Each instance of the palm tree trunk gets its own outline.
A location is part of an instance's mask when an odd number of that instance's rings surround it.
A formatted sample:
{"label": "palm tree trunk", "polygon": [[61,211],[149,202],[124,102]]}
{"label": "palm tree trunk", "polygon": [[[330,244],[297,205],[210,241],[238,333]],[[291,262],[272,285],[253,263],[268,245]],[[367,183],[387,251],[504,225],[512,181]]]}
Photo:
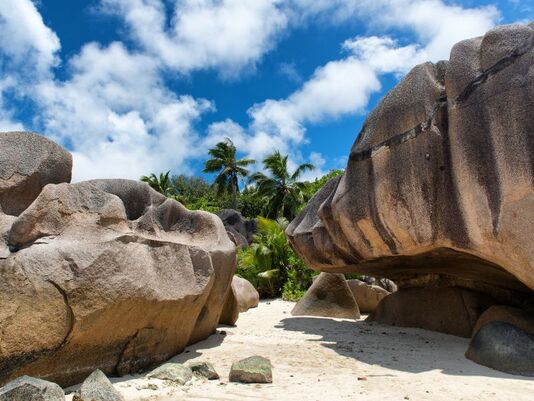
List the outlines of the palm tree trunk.
{"label": "palm tree trunk", "polygon": [[237,208],[237,196],[238,186],[237,177],[234,177],[233,180],[234,181],[232,187],[232,192],[231,196],[232,200],[231,206],[232,204],[232,209],[236,210]]}

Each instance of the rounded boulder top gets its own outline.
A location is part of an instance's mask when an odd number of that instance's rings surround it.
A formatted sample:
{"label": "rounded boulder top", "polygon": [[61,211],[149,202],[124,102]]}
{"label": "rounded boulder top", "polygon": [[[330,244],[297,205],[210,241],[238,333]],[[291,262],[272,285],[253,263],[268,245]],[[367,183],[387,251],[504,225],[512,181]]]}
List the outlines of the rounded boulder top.
{"label": "rounded boulder top", "polygon": [[54,142],[38,134],[26,132],[0,132],[0,209],[3,213],[16,216],[23,212],[37,197],[45,185],[50,184],[67,183],[71,181],[72,167],[72,157],[70,153]]}

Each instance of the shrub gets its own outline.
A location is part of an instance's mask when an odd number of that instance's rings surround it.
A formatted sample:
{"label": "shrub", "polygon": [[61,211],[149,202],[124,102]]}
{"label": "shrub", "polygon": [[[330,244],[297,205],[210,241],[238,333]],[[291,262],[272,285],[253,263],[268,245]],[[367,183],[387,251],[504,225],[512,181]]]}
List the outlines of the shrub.
{"label": "shrub", "polygon": [[284,231],[288,223],[283,218],[276,221],[258,217],[258,231],[252,244],[247,248],[238,251],[238,275],[250,281],[259,291],[261,297],[276,297],[281,296],[287,300],[298,300],[311,285],[313,276],[317,273],[309,269],[304,263],[294,252],[288,242]]}

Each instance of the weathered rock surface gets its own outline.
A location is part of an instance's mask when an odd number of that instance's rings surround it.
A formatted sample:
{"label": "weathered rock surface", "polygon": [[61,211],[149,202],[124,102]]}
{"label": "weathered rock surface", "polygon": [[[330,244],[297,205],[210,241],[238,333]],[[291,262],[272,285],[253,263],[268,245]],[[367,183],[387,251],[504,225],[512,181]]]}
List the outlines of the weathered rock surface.
{"label": "weathered rock surface", "polygon": [[50,183],[57,184],[71,181],[72,159],[71,155],[57,144],[37,134],[25,132],[0,132],[0,212],[16,216],[28,207],[39,194],[44,186]]}
{"label": "weathered rock surface", "polygon": [[[384,298],[370,318],[382,323],[424,328],[470,338],[480,313],[495,304],[525,308],[534,291],[534,114],[534,24],[497,27],[481,37],[463,41],[453,47],[449,61],[422,64],[416,67],[394,88],[390,91],[370,114],[352,148],[345,173],[326,184],[287,228],[286,233],[295,251],[313,268],[324,272],[361,274],[392,279],[401,289]],[[528,370],[520,354],[527,355],[533,344],[531,335],[517,327],[504,328],[502,321],[483,325],[477,333],[472,359],[501,370],[512,371],[503,360],[509,357],[518,372]],[[524,341],[521,346],[510,345],[510,354],[496,350],[509,343],[510,338]]]}
{"label": "weathered rock surface", "polygon": [[259,293],[249,281],[243,278],[234,275],[231,285],[231,289],[225,298],[223,310],[221,314],[220,323],[228,325],[234,325],[238,318],[240,313],[245,312],[251,308],[257,307],[259,302]]}
{"label": "weathered rock surface", "polygon": [[442,287],[443,288],[424,288],[402,289],[385,297],[367,320],[390,325],[405,327],[415,327],[470,338],[477,321],[481,314],[496,301],[486,295],[463,289]]}
{"label": "weathered rock surface", "polygon": [[361,313],[369,313],[374,311],[378,305],[381,300],[390,293],[383,288],[376,285],[370,285],[366,283],[359,280],[347,280],[347,283],[352,293]]}
{"label": "weathered rock surface", "polygon": [[398,290],[398,286],[391,280],[386,278],[377,278],[370,276],[365,275],[360,279],[364,282],[370,285],[375,285],[384,289],[390,293]]}
{"label": "weathered rock surface", "polygon": [[178,363],[167,363],[157,368],[147,375],[147,378],[159,379],[169,381],[181,385],[185,384],[192,379],[193,373],[191,368]]}
{"label": "weathered rock surface", "polygon": [[9,383],[0,389],[0,401],[65,401],[65,396],[64,391],[57,384],[36,378],[26,376],[22,376]]}
{"label": "weathered rock surface", "polygon": [[239,211],[232,209],[223,209],[216,214],[221,218],[227,230],[238,246],[245,247],[249,245],[253,241],[253,237],[257,230],[257,224],[256,220],[244,218]]}
{"label": "weathered rock surface", "polygon": [[522,309],[499,305],[497,305],[489,308],[481,315],[477,321],[473,330],[473,336],[485,325],[493,321],[499,321],[507,323],[516,327],[534,336],[534,315],[526,312]]}
{"label": "weathered rock surface", "polygon": [[352,319],[358,319],[360,316],[360,311],[345,278],[343,274],[321,273],[314,281],[312,285],[301,299],[296,304],[291,313],[294,316],[315,316],[339,318]]}
{"label": "weathered rock surface", "polygon": [[456,278],[514,291],[517,299],[531,292],[534,286],[534,118],[531,112],[534,106],[534,77],[532,70],[534,55],[534,24],[496,27],[483,37],[464,41],[454,45],[449,62],[427,63],[417,66],[393,89],[389,92],[367,119],[352,149],[344,175],[331,181],[314,197],[303,211],[288,227],[287,234],[294,248],[310,266],[322,271],[365,274],[397,280],[422,274],[448,275]]}
{"label": "weathered rock surface", "polygon": [[501,371],[514,374],[534,377],[534,335],[528,333],[515,326],[505,322],[499,321],[491,321],[480,328],[474,336],[466,353],[466,357],[479,364]]}
{"label": "weathered rock surface", "polygon": [[209,380],[216,380],[220,378],[214,367],[210,362],[202,361],[198,361],[196,362],[192,362],[186,365],[191,369],[194,374]]}
{"label": "weathered rock surface", "polygon": [[249,383],[272,383],[272,367],[269,359],[259,356],[251,356],[251,357],[244,359],[232,364],[229,378],[230,382]]}
{"label": "weathered rock surface", "polygon": [[14,219],[0,214],[0,310],[0,384],[24,374],[46,378],[65,386],[79,382],[97,368],[109,375],[120,375],[137,371],[153,364],[164,361],[183,350],[187,344],[205,338],[215,331],[235,268],[235,247],[228,237],[220,219],[211,213],[189,211],[176,201],[168,199],[154,191],[147,184],[126,180],[99,180],[75,184],[47,184],[30,206]]}
{"label": "weathered rock surface", "polygon": [[74,396],[73,401],[125,401],[124,397],[116,390],[110,381],[103,372],[99,370],[95,370],[90,376],[85,379],[79,391]]}

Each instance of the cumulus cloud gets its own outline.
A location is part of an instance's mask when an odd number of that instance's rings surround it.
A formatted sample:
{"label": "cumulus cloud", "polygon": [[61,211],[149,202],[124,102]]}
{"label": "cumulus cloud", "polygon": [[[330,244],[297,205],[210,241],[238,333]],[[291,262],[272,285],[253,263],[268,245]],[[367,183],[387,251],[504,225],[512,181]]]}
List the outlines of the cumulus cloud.
{"label": "cumulus cloud", "polygon": [[180,168],[190,153],[197,136],[192,125],[203,112],[211,109],[211,103],[205,100],[196,100],[189,96],[177,96],[164,86],[155,62],[147,55],[131,53],[121,43],[115,42],[106,47],[93,43],[86,45],[79,54],[69,61],[70,77],[64,81],[49,81],[41,83],[37,88],[37,101],[42,110],[41,122],[47,134],[60,142],[69,144],[74,151],[74,177],[78,180],[106,176],[136,178],[151,171],[161,171],[171,168]]}
{"label": "cumulus cloud", "polygon": [[234,75],[245,67],[253,66],[267,52],[272,49],[279,34],[284,31],[287,25],[287,17],[277,6],[281,0],[256,0],[252,1],[232,0],[175,0],[171,2],[174,7],[172,19],[167,18],[165,6],[162,0],[102,0],[102,10],[122,16],[131,34],[143,47],[148,52],[162,61],[169,68],[186,73],[200,69],[215,68],[226,76]]}
{"label": "cumulus cloud", "polygon": [[313,18],[327,19],[334,23],[338,23],[355,20],[366,25],[369,30],[382,32],[386,30],[399,29],[416,35],[417,41],[425,46],[428,59],[432,61],[447,59],[452,45],[461,40],[483,34],[497,23],[501,15],[495,6],[485,6],[466,8],[459,5],[452,5],[443,0],[289,0],[288,6],[293,19],[300,21],[307,21]]}
{"label": "cumulus cloud", "polygon": [[57,37],[45,24],[31,0],[10,1],[12,9],[0,2],[0,33],[12,35],[12,42],[0,41],[0,52],[5,78],[0,81],[0,130],[23,129],[22,125],[14,121],[5,101],[7,91],[16,97],[25,97],[36,110],[33,122],[43,133],[66,146],[72,151],[74,159],[74,181],[103,177],[120,177],[138,179],[141,175],[173,168],[187,170],[186,160],[195,155],[193,144],[199,139],[193,125],[203,113],[214,108],[210,101],[176,94],[166,87],[157,60],[147,54],[128,50],[122,42],[115,42],[105,46],[95,43],[87,43],[66,65],[67,75],[64,80],[55,79],[53,72],[59,48]]}
{"label": "cumulus cloud", "polygon": [[[50,68],[58,64],[57,52],[60,48],[60,42],[56,34],[45,25],[39,12],[31,1],[25,0],[1,0],[0,5],[0,42],[1,56],[4,66],[16,67],[19,71],[22,67],[24,73],[28,72],[26,66],[33,69],[33,73],[39,76],[49,73]],[[26,74],[26,79],[32,79],[33,75]]]}
{"label": "cumulus cloud", "polygon": [[291,153],[295,160],[301,159],[298,147],[306,142],[306,128],[315,123],[348,115],[361,114],[365,112],[371,95],[381,89],[380,79],[383,74],[394,74],[399,78],[416,65],[427,60],[436,61],[448,58],[451,47],[460,40],[480,35],[490,29],[499,19],[499,12],[492,6],[469,8],[446,4],[443,0],[288,0],[283,6],[290,22],[294,24],[308,23],[315,18],[335,24],[353,20],[366,24],[370,30],[402,30],[412,41],[415,34],[415,40],[404,45],[390,36],[364,36],[348,39],[341,45],[349,55],[339,60],[332,61],[321,67],[296,91],[284,99],[268,99],[261,103],[253,105],[248,111],[251,121],[247,130],[239,130],[239,139],[250,157],[261,158],[276,149]]}
{"label": "cumulus cloud", "polygon": [[[63,60],[66,67],[62,80],[55,76],[61,45],[57,36],[45,23],[32,0],[2,0],[0,8],[0,129],[22,129],[14,116],[12,99],[26,98],[35,108],[32,125],[72,150],[75,160],[75,179],[119,176],[137,179],[142,174],[173,169],[186,170],[188,160],[198,155],[199,149],[228,136],[251,157],[260,160],[275,149],[290,154],[293,165],[304,161],[299,148],[307,142],[306,130],[309,126],[327,120],[365,112],[371,95],[381,89],[380,79],[383,74],[403,75],[415,64],[427,59],[434,60],[447,58],[451,45],[461,39],[482,34],[498,20],[499,14],[494,7],[465,8],[437,0],[101,0],[99,11],[117,15],[124,21],[128,38],[128,46],[118,41],[107,45],[88,43],[71,60]],[[350,22],[368,27],[369,36],[350,38],[343,43],[344,56],[319,67],[297,90],[282,99],[267,99],[251,106],[248,112],[251,122],[244,127],[228,119],[211,125],[203,138],[195,130],[195,122],[215,106],[209,101],[175,93],[165,84],[167,73],[189,74],[199,70],[211,69],[228,78],[253,69],[288,30],[301,24],[313,23],[319,18],[334,24]],[[323,156],[314,153],[311,157],[320,168],[325,165]],[[297,71],[286,68],[286,74],[296,77]],[[392,31],[402,39],[392,39]]]}
{"label": "cumulus cloud", "polygon": [[342,46],[349,54],[340,60],[332,61],[316,69],[312,76],[296,91],[284,99],[269,99],[261,103],[253,105],[248,111],[251,121],[247,130],[228,120],[210,125],[208,140],[213,142],[214,138],[221,138],[225,135],[233,139],[248,156],[260,160],[268,154],[277,149],[291,154],[294,165],[302,159],[297,147],[306,142],[306,127],[312,124],[348,115],[363,114],[366,110],[371,95],[381,90],[380,75],[389,73],[403,74],[416,64],[425,60],[426,50],[415,44],[401,46],[391,37],[356,37],[345,41]]}

